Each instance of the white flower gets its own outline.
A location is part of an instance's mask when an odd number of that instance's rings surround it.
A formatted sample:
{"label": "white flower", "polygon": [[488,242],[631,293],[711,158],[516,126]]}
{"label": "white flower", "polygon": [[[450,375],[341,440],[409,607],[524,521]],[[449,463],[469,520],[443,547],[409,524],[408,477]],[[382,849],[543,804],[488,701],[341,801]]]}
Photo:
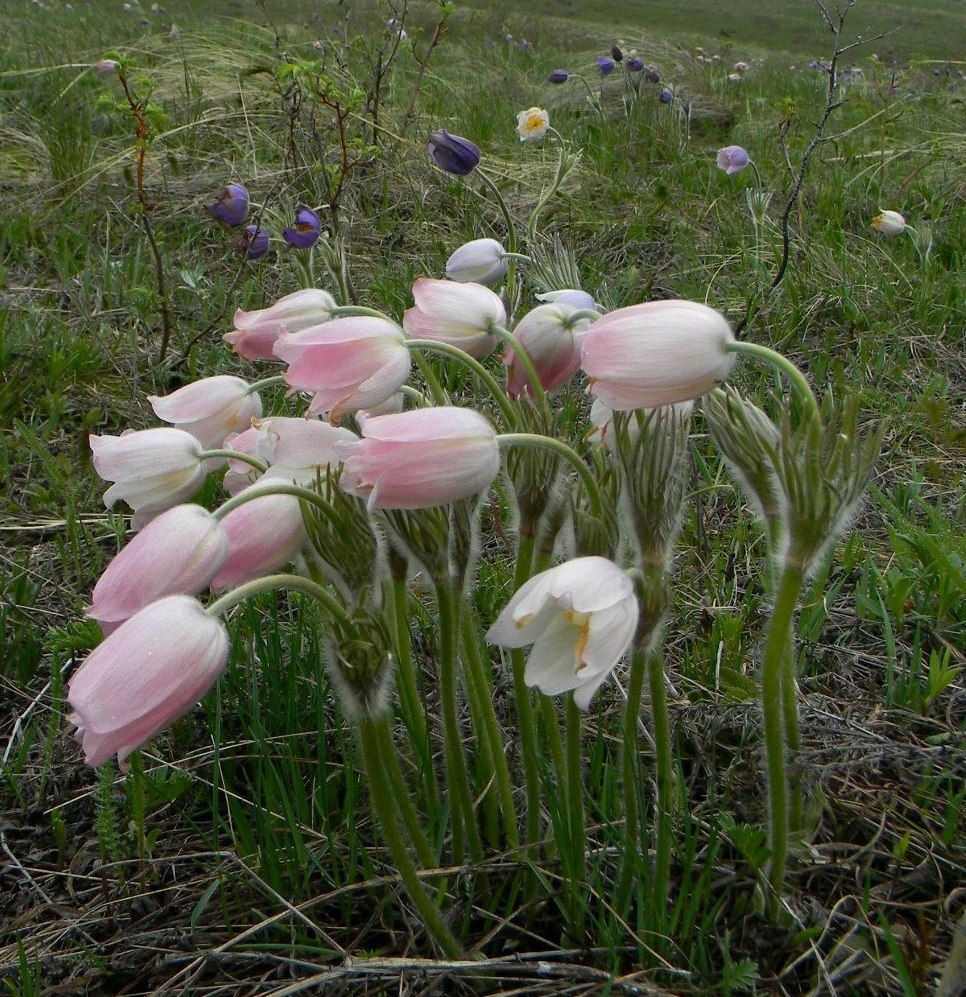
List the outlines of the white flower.
{"label": "white flower", "polygon": [[517,119],[517,133],[522,141],[535,141],[541,139],[550,127],[548,111],[537,107],[533,107],[527,110],[519,112]]}
{"label": "white flower", "polygon": [[898,212],[891,210],[882,210],[872,221],[872,225],[874,229],[884,235],[890,236],[901,234],[907,227],[905,217]]}
{"label": "white flower", "polygon": [[504,257],[506,251],[499,241],[489,238],[484,238],[468,242],[458,248],[448,259],[445,267],[446,277],[450,280],[460,282],[472,282],[488,285],[498,282],[506,273],[508,265]]}
{"label": "white flower", "polygon": [[486,642],[514,648],[533,644],[525,670],[526,685],[538,687],[547,696],[573,690],[576,705],[586,711],[594,694],[618,663],[634,638],[638,617],[638,606],[631,581],[617,565],[603,557],[581,557],[540,573],[521,586],[486,634]]}

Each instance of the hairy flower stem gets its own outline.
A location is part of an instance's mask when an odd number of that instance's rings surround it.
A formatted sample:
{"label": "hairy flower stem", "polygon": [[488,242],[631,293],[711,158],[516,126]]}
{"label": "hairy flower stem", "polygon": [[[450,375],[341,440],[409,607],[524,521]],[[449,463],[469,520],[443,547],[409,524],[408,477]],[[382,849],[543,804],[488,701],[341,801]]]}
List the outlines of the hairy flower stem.
{"label": "hairy flower stem", "polygon": [[383,831],[383,835],[408,895],[417,909],[425,926],[442,953],[449,959],[459,959],[462,955],[461,946],[445,924],[438,908],[420,880],[417,870],[410,856],[398,824],[391,783],[384,769],[379,734],[375,728],[386,721],[363,716],[357,725],[373,807]]}
{"label": "hairy flower stem", "polygon": [[[601,517],[603,509],[603,504],[600,492],[592,471],[581,457],[570,446],[555,438],[531,433],[505,433],[498,436],[501,446],[520,446],[541,447],[549,450],[564,458],[578,474],[587,492],[594,516]],[[524,581],[530,577],[528,564],[528,573]]]}
{"label": "hairy flower stem", "polygon": [[[524,771],[527,804],[526,821],[526,842],[529,847],[528,854],[531,859],[536,859],[540,837],[541,790],[536,727],[530,691],[524,680],[526,661],[524,649],[512,649],[511,654],[511,665]],[[513,585],[516,592],[530,577],[535,543],[535,523],[521,523]]]}
{"label": "hairy flower stem", "polygon": [[803,574],[799,566],[786,563],[780,577],[763,653],[761,688],[765,739],[769,811],[769,838],[770,860],[768,876],[772,889],[768,898],[768,905],[773,917],[777,914],[779,900],[784,883],[789,827],[788,799],[789,795],[786,766],[785,695],[782,687],[789,683],[785,673],[790,671],[792,632],[792,619],[803,581]]}
{"label": "hairy flower stem", "polygon": [[782,579],[791,576],[790,585],[796,586],[792,599],[781,662],[782,684],[782,700],[785,742],[787,757],[792,766],[792,771],[789,775],[789,831],[802,831],[804,818],[803,790],[797,764],[801,744],[799,714],[799,701],[797,680],[794,635],[791,619],[804,582],[804,573],[796,562],[788,560],[782,568]]}
{"label": "hairy flower stem", "polygon": [[472,371],[485,386],[500,408],[507,426],[512,428],[516,423],[516,414],[504,390],[485,367],[462,350],[449,344],[432,340],[413,339],[406,341],[406,346],[412,351],[426,351],[439,353],[456,360]]}
{"label": "hairy flower stem", "polygon": [[803,405],[812,426],[818,429],[820,425],[820,416],[818,403],[807,380],[801,370],[785,356],[763,345],[744,341],[730,342],[726,348],[728,352],[749,355],[763,360],[786,375]]}
{"label": "hairy flower stem", "polygon": [[482,727],[481,739],[487,745],[497,792],[502,812],[507,844],[514,849],[519,846],[519,837],[509,772],[503,748],[505,737],[494,710],[493,699],[484,669],[484,663],[481,656],[475,616],[469,604],[465,604],[465,618],[463,622],[463,640],[467,682],[476,715]]}
{"label": "hairy flower stem", "polygon": [[445,576],[435,578],[435,586],[439,619],[439,640],[440,690],[444,728],[444,741],[448,789],[453,813],[453,844],[455,861],[461,863],[467,850],[473,862],[481,862],[483,855],[468,776],[458,716],[458,654],[461,614],[458,607],[457,593],[450,579]]}
{"label": "hairy flower stem", "polygon": [[638,792],[639,780],[639,735],[638,728],[643,690],[647,671],[647,657],[644,647],[638,644],[632,657],[627,695],[623,719],[622,770],[622,789],[625,820],[625,837],[614,908],[617,915],[624,921],[628,916],[635,877],[640,867],[640,857],[643,851],[640,839],[639,813],[640,805]]}
{"label": "hairy flower stem", "polygon": [[507,251],[513,255],[508,258],[508,266],[505,281],[505,292],[507,305],[508,317],[512,317],[515,310],[516,280],[516,264],[515,257],[518,252],[518,242],[514,220],[507,204],[496,182],[483,170],[478,168],[475,173],[493,195],[503,215],[507,230]]}
{"label": "hairy flower stem", "polygon": [[586,833],[583,802],[583,761],[581,747],[581,711],[574,701],[572,692],[567,694],[566,701],[567,790],[566,801],[569,812],[567,845],[569,873],[567,886],[569,914],[569,933],[575,944],[581,947],[584,943],[585,925],[584,884],[586,877]]}
{"label": "hairy flower stem", "polygon": [[419,771],[419,779],[428,809],[434,815],[439,813],[439,798],[432,753],[422,699],[419,692],[411,646],[408,612],[408,597],[405,573],[405,560],[400,578],[393,568],[391,592],[392,596],[392,618],[394,630],[396,657],[396,671],[402,715],[417,756]]}
{"label": "hairy flower stem", "polygon": [[663,662],[663,655],[659,646],[654,646],[646,655],[655,752],[657,795],[657,817],[654,873],[651,886],[651,905],[654,931],[661,937],[665,935],[671,853],[673,798],[672,767],[672,748]]}

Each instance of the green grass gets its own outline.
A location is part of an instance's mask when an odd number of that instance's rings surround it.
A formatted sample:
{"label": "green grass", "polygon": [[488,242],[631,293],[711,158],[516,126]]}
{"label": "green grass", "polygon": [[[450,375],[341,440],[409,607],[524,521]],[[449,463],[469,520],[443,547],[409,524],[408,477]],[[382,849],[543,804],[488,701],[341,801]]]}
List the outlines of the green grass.
{"label": "green grass", "polygon": [[[400,969],[386,957],[433,955],[405,901],[370,808],[355,735],[322,664],[326,632],[303,597],[260,598],[232,614],[233,660],[212,695],[143,751],[127,780],[109,766],[94,776],[67,735],[63,675],[99,638],[81,616],[97,576],[126,537],[123,517],[103,510],[86,436],[154,424],[146,397],[214,372],[261,376],[220,343],[236,307],[259,307],[298,287],[299,271],[284,253],[244,266],[203,209],[227,179],[246,182],[275,230],[297,202],[326,203],[328,167],[341,161],[329,110],[275,83],[281,58],[311,59],[313,41],[347,24],[346,72],[364,84],[385,16],[374,6],[299,5],[185,2],[170,16],[85,5],[8,3],[1,14],[0,89],[0,561],[0,753],[4,883],[15,901],[0,919],[0,976],[11,993],[114,992],[122,985],[248,993],[330,971],[332,987],[398,990]],[[793,212],[788,276],[744,331],[797,361],[817,386],[860,390],[868,417],[890,420],[873,492],[800,612],[798,657],[814,836],[793,855],[793,922],[775,927],[763,917],[756,885],[765,866],[756,665],[769,602],[760,577],[764,542],[699,425],[667,636],[676,777],[681,788],[666,944],[648,934],[646,863],[629,925],[607,912],[623,830],[619,691],[608,685],[588,715],[583,743],[589,852],[583,905],[593,941],[586,953],[566,938],[559,855],[527,868],[495,849],[481,869],[447,874],[453,932],[497,964],[476,975],[482,993],[518,984],[529,992],[598,991],[611,971],[685,993],[807,992],[823,980],[844,994],[906,994],[934,983],[950,945],[955,912],[950,893],[963,876],[964,564],[963,188],[962,81],[931,72],[963,50],[956,3],[857,4],[848,31],[901,30],[847,56],[866,72],[833,115]],[[337,218],[360,301],[399,316],[419,275],[441,275],[445,257],[467,238],[504,235],[502,215],[478,185],[431,169],[424,136],[439,126],[477,141],[515,216],[524,220],[556,162],[552,145],[517,142],[516,111],[537,103],[583,157],[544,217],[543,230],[566,246],[583,286],[612,308],[668,295],[706,301],[737,322],[773,275],[782,248],[778,220],[791,177],[778,133],[795,168],[824,105],[824,76],[797,67],[828,53],[828,35],[810,4],[722,4],[536,3],[459,7],[430,61],[408,125],[404,122],[419,64],[406,48],[383,85],[377,143],[360,107],[349,126],[369,150],[349,176]],[[160,297],[135,193],[133,120],[97,101],[117,84],[84,68],[113,48],[132,60],[165,117],[146,152],[146,186],[175,326],[171,363],[159,365]],[[666,108],[647,84],[635,102],[616,73],[604,84],[599,116],[576,83],[552,88],[544,78],[557,65],[584,72],[596,91],[592,60],[618,39],[659,67],[676,100]],[[486,626],[510,594],[511,516],[501,487],[487,507],[477,606]],[[748,147],[773,198],[757,238],[744,201],[750,170],[728,179],[713,164],[722,144]],[[432,715],[439,705],[430,661],[437,617],[427,588],[413,592],[410,626]],[[881,207],[899,210],[934,243],[925,261],[910,238],[878,238],[869,222]],[[494,692],[513,776],[521,770],[507,671],[492,657]],[[437,7],[417,4],[407,29],[422,57]],[[563,828],[567,813],[547,755],[548,824]],[[736,385],[763,401],[774,378],[743,364]],[[469,732],[474,790],[484,793],[488,774]],[[439,366],[448,387],[471,400],[466,374]],[[735,60],[762,57],[739,85],[725,79]],[[433,847],[445,849],[447,814],[432,818]],[[568,425],[584,417],[585,398],[567,394]],[[408,982],[441,980],[442,970],[423,962]],[[644,786],[639,821],[651,828],[654,800]],[[507,46],[506,30],[535,44],[531,53]],[[406,777],[415,776],[400,730],[397,745]],[[471,989],[467,973],[437,986]],[[698,61],[696,44],[721,61]],[[648,953],[664,944],[663,968]]]}

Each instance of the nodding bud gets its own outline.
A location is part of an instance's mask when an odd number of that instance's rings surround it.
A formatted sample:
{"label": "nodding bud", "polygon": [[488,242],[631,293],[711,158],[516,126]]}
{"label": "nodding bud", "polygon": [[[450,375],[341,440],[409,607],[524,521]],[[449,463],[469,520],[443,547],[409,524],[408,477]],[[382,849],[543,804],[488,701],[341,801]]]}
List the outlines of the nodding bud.
{"label": "nodding bud", "polygon": [[315,211],[305,205],[301,205],[296,208],[294,226],[285,228],[282,233],[284,239],[290,246],[300,249],[307,249],[312,247],[319,238],[321,230],[321,219]]}
{"label": "nodding bud", "polygon": [[623,59],[623,54],[620,48],[615,44],[611,49],[611,55],[615,62],[621,62]]}
{"label": "nodding bud", "polygon": [[656,68],[652,67],[647,69],[644,75],[647,81],[655,84],[660,82],[661,78],[660,72]]}
{"label": "nodding bud", "polygon": [[569,73],[563,69],[556,69],[550,73],[547,78],[549,83],[558,85],[566,82],[569,78]]}
{"label": "nodding bud", "polygon": [[463,137],[451,134],[443,129],[430,133],[427,149],[431,160],[438,168],[453,174],[463,176],[472,172],[480,162],[480,150],[474,143]]}
{"label": "nodding bud", "polygon": [[901,234],[907,227],[906,220],[902,214],[893,210],[882,210],[872,221],[873,228],[881,234],[890,236]]}
{"label": "nodding bud", "polygon": [[247,226],[238,243],[236,249],[239,256],[250,261],[255,261],[265,256],[270,248],[270,237],[266,230],[258,226],[250,225]]}
{"label": "nodding bud", "polygon": [[638,73],[643,71],[645,67],[644,63],[640,58],[633,56],[628,59],[626,63],[627,69],[633,72],[637,72]]}
{"label": "nodding bud", "polygon": [[673,92],[668,88],[666,87],[661,90],[659,97],[660,101],[665,104],[670,104],[673,100]]}
{"label": "nodding bud", "polygon": [[117,60],[109,59],[102,59],[92,65],[92,69],[96,72],[103,75],[109,75],[116,74],[121,66]]}
{"label": "nodding bud", "polygon": [[609,75],[614,69],[616,64],[614,59],[608,56],[596,56],[596,63],[601,77],[603,78]]}
{"label": "nodding bud", "polygon": [[249,193],[243,185],[235,183],[229,183],[222,190],[215,202],[209,206],[209,213],[218,221],[230,227],[235,227],[243,224],[248,214],[250,202]]}
{"label": "nodding bud", "polygon": [[717,154],[716,165],[728,175],[734,175],[747,167],[750,162],[750,157],[747,151],[741,146],[732,145],[720,149]]}

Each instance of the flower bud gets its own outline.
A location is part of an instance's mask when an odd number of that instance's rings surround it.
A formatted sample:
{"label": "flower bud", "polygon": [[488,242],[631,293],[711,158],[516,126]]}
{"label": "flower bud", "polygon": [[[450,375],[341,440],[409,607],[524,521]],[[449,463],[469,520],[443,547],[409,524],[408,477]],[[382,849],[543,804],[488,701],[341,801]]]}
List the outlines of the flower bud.
{"label": "flower bud", "polygon": [[444,130],[438,130],[430,134],[428,145],[428,153],[432,162],[439,168],[450,173],[462,176],[470,174],[480,162],[480,150],[474,143],[463,137],[451,134]]}
{"label": "flower bud", "polygon": [[749,153],[741,146],[728,146],[720,149],[717,154],[716,165],[728,175],[734,175],[747,167],[750,162]]}
{"label": "flower bud", "polygon": [[214,203],[208,209],[211,215],[222,224],[232,227],[236,227],[244,223],[249,210],[250,200],[248,191],[243,185],[235,183],[229,183],[224,188]]}
{"label": "flower bud", "polygon": [[626,62],[627,69],[633,72],[638,73],[643,72],[645,65],[643,61],[638,56],[631,56]]}
{"label": "flower bud", "polygon": [[488,285],[498,282],[506,274],[508,266],[504,257],[505,249],[497,240],[486,238],[471,241],[458,248],[448,259],[445,267],[446,277],[450,280],[458,282],[471,282]]}
{"label": "flower bud", "polygon": [[612,73],[616,65],[615,60],[609,56],[601,55],[596,57],[596,62],[600,76],[604,78]]}
{"label": "flower bud", "polygon": [[548,82],[557,85],[565,83],[569,78],[569,73],[563,69],[556,69],[548,75]]}
{"label": "flower bud", "polygon": [[666,87],[661,90],[659,97],[660,101],[665,104],[670,104],[673,100],[673,92],[668,88]]}
{"label": "flower bud", "polygon": [[654,84],[659,83],[661,79],[661,75],[658,69],[652,67],[647,69],[644,75],[647,81]]}
{"label": "flower bud", "polygon": [[872,225],[875,230],[884,235],[891,236],[901,234],[906,228],[906,221],[904,217],[901,213],[891,210],[882,210],[872,221]]}

